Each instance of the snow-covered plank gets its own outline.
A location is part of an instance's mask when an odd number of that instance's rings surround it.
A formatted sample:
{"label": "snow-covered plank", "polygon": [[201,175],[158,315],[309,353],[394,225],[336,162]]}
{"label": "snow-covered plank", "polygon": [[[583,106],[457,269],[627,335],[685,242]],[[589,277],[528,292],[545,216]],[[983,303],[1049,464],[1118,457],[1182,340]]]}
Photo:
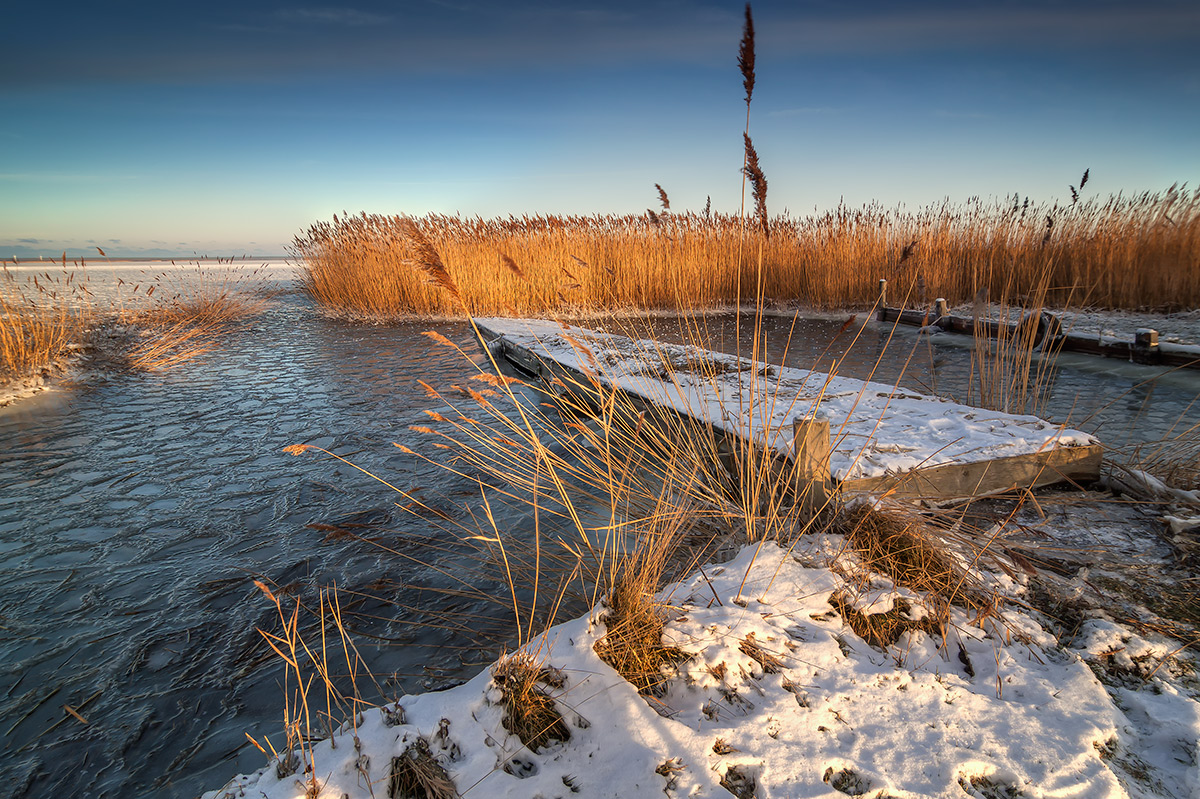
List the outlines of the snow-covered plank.
{"label": "snow-covered plank", "polygon": [[795,420],[817,417],[830,422],[829,476],[846,490],[867,490],[946,497],[969,496],[1072,479],[1085,480],[1098,476],[1101,454],[1099,442],[1087,433],[1063,428],[1038,418],[974,408],[884,384],[756,362],[689,346],[630,338],[544,320],[486,318],[475,320],[488,347],[521,369],[549,381],[556,377],[570,383],[594,379],[607,389],[619,391],[639,403],[667,409],[733,437],[754,440],[756,448],[790,461],[795,455]]}

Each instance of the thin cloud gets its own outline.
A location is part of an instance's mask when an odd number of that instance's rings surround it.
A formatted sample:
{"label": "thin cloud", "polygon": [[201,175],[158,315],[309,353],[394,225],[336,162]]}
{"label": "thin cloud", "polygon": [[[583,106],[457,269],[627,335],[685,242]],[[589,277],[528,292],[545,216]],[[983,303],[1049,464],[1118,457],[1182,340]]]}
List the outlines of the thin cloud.
{"label": "thin cloud", "polygon": [[120,180],[136,180],[139,176],[129,175],[105,175],[73,173],[27,172],[25,173],[0,173],[0,181],[29,182],[92,182],[103,181],[110,182]]}
{"label": "thin cloud", "polygon": [[949,8],[894,11],[889,7],[877,13],[834,14],[818,18],[789,14],[765,27],[760,36],[763,51],[785,45],[794,53],[864,55],[906,52],[951,52],[981,48],[1015,50],[1033,47],[1065,51],[1080,49],[1097,50],[1112,46],[1122,50],[1190,39],[1191,33],[1200,27],[1200,10],[1189,6],[1158,8],[1151,6],[1133,9],[1117,7],[1061,10],[1053,7],[1003,8]]}
{"label": "thin cloud", "polygon": [[276,12],[276,18],[288,22],[311,24],[338,25],[352,27],[374,26],[392,22],[392,17],[371,12],[348,8],[324,7],[282,9]]}
{"label": "thin cloud", "polygon": [[[316,5],[277,10],[264,15],[241,10],[224,19],[203,19],[133,43],[118,26],[101,32],[66,30],[56,58],[48,62],[21,48],[0,75],[0,86],[28,88],[39,85],[111,80],[141,84],[233,80],[287,80],[306,73],[346,73],[465,74],[529,69],[666,65],[727,67],[741,23],[737,8],[703,6],[681,13],[677,3],[649,0],[640,6],[544,7],[481,4],[470,15],[452,0],[392,12]],[[791,4],[759,11],[759,54],[784,61],[815,58],[962,55],[1006,59],[1087,54],[1110,59],[1133,57],[1132,66],[1163,52],[1179,63],[1200,23],[1200,9],[1188,5],[1150,4],[1134,9],[1117,5],[994,7],[925,4],[896,12],[894,5],[862,6]]]}
{"label": "thin cloud", "polygon": [[996,114],[984,112],[967,111],[963,111],[944,109],[938,109],[933,112],[935,117],[948,119],[987,120],[992,120],[997,118]]}
{"label": "thin cloud", "polygon": [[800,107],[771,110],[767,111],[767,116],[776,117],[785,117],[815,115],[831,115],[843,113],[846,109],[838,107],[824,106],[809,106],[807,107]]}

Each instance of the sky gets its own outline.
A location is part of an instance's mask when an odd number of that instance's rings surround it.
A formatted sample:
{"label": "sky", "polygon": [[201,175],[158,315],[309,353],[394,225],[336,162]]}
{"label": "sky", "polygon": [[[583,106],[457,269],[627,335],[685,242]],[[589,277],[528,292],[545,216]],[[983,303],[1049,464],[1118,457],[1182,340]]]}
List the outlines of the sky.
{"label": "sky", "polygon": [[[480,215],[635,213],[659,207],[654,183],[667,190],[674,210],[738,210],[745,99],[737,63],[744,3],[677,0],[553,3],[456,0],[354,0],[348,5],[237,0],[77,3],[66,1],[6,10],[0,79],[0,257],[95,253],[96,245],[115,255],[278,255],[312,223],[346,212]],[[1193,0],[990,2],[967,0],[799,0],[753,3],[758,68],[749,126],[768,184],[767,209],[797,215],[877,201],[889,207],[1018,195],[1037,201],[1064,199],[1090,168],[1085,197],[1162,190],[1174,183],[1200,184],[1200,5]]]}

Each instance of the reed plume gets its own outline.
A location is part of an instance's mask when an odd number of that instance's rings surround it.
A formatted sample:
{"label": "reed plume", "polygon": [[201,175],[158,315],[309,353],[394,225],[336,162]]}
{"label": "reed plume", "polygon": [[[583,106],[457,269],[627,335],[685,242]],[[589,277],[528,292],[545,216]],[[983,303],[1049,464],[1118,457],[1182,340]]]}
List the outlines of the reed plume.
{"label": "reed plume", "polygon": [[748,2],[745,6],[745,18],[742,38],[740,44],[738,56],[738,65],[743,77],[743,84],[745,91],[745,101],[748,108],[751,102],[755,81],[755,38],[751,6]]}
{"label": "reed plume", "polygon": [[503,265],[514,275],[523,281],[528,279],[512,257],[501,251],[497,251]]}
{"label": "reed plume", "polygon": [[744,132],[745,161],[744,173],[751,184],[756,216],[758,217],[764,237],[769,237],[769,221],[766,207],[767,181],[758,161],[758,155],[748,134]]}
{"label": "reed plume", "polygon": [[670,208],[670,202],[667,194],[660,184],[656,183],[655,187],[658,193],[663,212],[669,212]]}
{"label": "reed plume", "polygon": [[425,276],[427,282],[443,289],[461,303],[462,297],[457,286],[446,269],[438,252],[411,217],[401,217],[400,227],[412,243],[414,252],[407,260],[410,265]]}

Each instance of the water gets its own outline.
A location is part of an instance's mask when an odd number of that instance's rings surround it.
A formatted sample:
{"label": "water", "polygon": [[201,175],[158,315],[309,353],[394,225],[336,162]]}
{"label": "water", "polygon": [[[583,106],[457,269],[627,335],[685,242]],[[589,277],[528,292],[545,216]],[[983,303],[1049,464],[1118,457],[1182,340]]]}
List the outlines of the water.
{"label": "water", "polygon": [[[416,384],[417,377],[443,387],[472,375],[471,364],[419,334],[430,325],[362,326],[320,319],[299,296],[279,297],[253,328],[236,335],[223,350],[185,368],[159,375],[118,375],[0,409],[0,547],[6,570],[0,593],[0,723],[4,732],[3,783],[27,794],[193,796],[265,761],[243,735],[278,734],[282,712],[281,671],[254,628],[274,629],[274,611],[251,581],[257,577],[311,596],[311,586],[332,584],[370,596],[358,610],[381,619],[364,627],[389,645],[365,648],[389,695],[475,674],[512,626],[500,610],[476,600],[431,596],[417,587],[455,588],[438,570],[463,575],[476,564],[457,550],[437,551],[421,545],[446,537],[437,524],[399,511],[396,495],[359,472],[310,453],[298,458],[280,451],[286,445],[309,442],[351,458],[449,516],[466,521],[457,506],[478,496],[478,487],[399,451],[392,441],[428,448],[407,426],[429,422],[420,409],[438,407]],[[400,604],[429,604],[472,621],[476,635],[406,627]],[[336,526],[374,538],[403,554],[395,557],[368,543],[332,536],[311,524]],[[474,352],[469,327],[442,324],[439,331]],[[65,720],[63,704],[76,708],[89,724]],[[519,511],[508,511],[510,525],[522,525]]]}
{"label": "water", "polygon": [[[398,450],[392,441],[428,451],[429,439],[407,428],[429,422],[422,409],[438,407],[416,383],[418,377],[442,388],[472,375],[472,364],[420,334],[430,323],[376,327],[325,320],[299,294],[276,297],[254,327],[233,336],[223,349],[172,373],[97,376],[74,388],[42,395],[0,410],[0,544],[6,571],[0,591],[0,719],[5,741],[0,777],[13,795],[193,796],[265,761],[244,735],[281,741],[282,669],[255,629],[278,629],[274,609],[252,584],[259,578],[312,603],[316,586],[335,583],[348,590],[361,645],[385,697],[438,686],[474,675],[513,634],[504,607],[459,591],[458,577],[500,597],[503,590],[477,577],[478,561],[453,541],[453,521],[468,523],[463,505],[479,506],[477,486]],[[1083,426],[1124,437],[1161,435],[1200,391],[1196,376],[1170,375],[1138,388],[1157,371],[1109,362],[1063,358],[1049,415],[1094,416]],[[874,377],[963,397],[970,353],[943,337],[931,340],[901,328]],[[868,377],[890,331],[869,325],[847,357],[844,344],[853,333],[836,320],[802,320],[785,361],[802,367],[837,365],[844,376]],[[311,453],[295,458],[281,448],[307,442],[335,451],[418,496],[449,520],[407,514],[395,505],[404,500],[360,472]],[[765,329],[767,358],[780,361],[790,320],[770,319]],[[497,503],[500,524],[511,532],[531,529],[528,511]],[[734,349],[732,316],[709,319],[717,346]],[[463,324],[436,324],[438,330],[474,354],[471,331]],[[679,322],[658,319],[651,324],[662,338],[680,338]],[[64,704],[76,708],[87,724],[66,715]],[[361,537],[371,537],[399,554],[387,553]],[[409,624],[434,617],[441,627]]]}

